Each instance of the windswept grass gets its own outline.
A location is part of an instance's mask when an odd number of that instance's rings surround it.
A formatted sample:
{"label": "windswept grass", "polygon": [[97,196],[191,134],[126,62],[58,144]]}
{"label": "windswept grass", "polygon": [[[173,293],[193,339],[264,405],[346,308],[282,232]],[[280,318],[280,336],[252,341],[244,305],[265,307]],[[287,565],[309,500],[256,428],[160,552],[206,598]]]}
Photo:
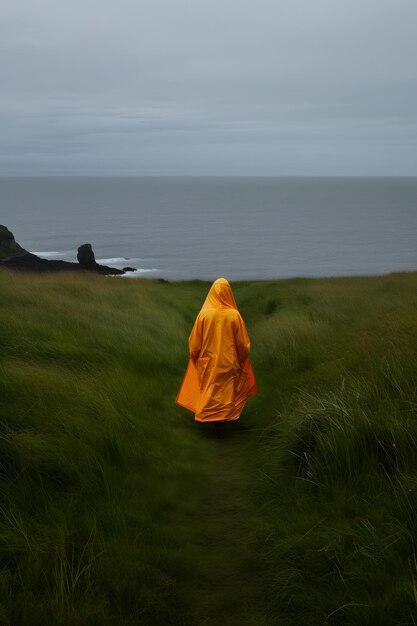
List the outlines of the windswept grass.
{"label": "windswept grass", "polygon": [[109,278],[87,274],[24,275],[1,270],[0,285],[0,625],[95,625],[261,626],[341,624],[397,625],[417,623],[417,334],[417,272],[358,277],[245,282],[232,285],[252,341],[252,359],[261,394],[249,401],[241,418],[218,438],[209,426],[195,423],[191,414],[173,403],[187,363],[187,337],[209,285],[199,281],[179,283]]}

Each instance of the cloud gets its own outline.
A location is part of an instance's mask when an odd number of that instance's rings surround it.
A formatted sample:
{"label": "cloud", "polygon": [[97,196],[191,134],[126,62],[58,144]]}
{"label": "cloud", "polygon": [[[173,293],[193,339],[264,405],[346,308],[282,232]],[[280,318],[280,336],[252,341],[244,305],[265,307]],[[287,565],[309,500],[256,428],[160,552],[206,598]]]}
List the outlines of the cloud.
{"label": "cloud", "polygon": [[361,1],[323,0],[290,2],[220,0],[135,2],[129,0],[83,3],[79,0],[71,3],[25,0],[6,6],[0,24],[0,78],[3,94],[0,105],[0,174],[58,173],[125,174],[282,174],[417,174],[417,41],[414,34],[417,6],[412,0]]}

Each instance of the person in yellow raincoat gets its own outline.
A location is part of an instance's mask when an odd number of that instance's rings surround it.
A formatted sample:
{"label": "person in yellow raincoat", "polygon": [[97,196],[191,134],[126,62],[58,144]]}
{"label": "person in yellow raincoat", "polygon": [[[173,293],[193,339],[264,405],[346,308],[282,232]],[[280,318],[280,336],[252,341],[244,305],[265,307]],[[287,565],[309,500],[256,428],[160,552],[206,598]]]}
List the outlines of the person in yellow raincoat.
{"label": "person in yellow raincoat", "polygon": [[189,351],[190,355],[186,371],[175,402],[196,414],[194,419],[201,422],[220,422],[238,419],[248,398],[259,393],[249,356],[250,342],[244,321],[239,312],[229,282],[224,278],[218,278],[212,285],[196,319],[189,338]]}

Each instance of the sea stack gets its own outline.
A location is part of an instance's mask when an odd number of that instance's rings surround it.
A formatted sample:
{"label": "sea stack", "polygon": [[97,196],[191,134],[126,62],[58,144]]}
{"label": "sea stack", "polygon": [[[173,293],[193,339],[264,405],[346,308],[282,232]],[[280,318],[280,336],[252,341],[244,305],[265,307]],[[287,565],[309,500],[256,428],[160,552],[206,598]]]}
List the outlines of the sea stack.
{"label": "sea stack", "polygon": [[77,256],[78,263],[83,267],[87,268],[95,268],[97,265],[92,247],[90,243],[86,243],[78,247]]}

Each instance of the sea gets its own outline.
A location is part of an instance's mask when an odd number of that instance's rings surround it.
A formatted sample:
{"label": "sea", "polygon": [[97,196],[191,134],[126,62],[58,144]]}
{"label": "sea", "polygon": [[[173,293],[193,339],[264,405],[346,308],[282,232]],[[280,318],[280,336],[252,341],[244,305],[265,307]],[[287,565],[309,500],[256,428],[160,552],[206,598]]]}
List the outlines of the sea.
{"label": "sea", "polygon": [[231,281],[260,279],[387,274],[393,272],[417,270],[417,177],[88,177],[56,177],[0,178],[0,222],[12,231],[18,243],[31,252],[45,258],[75,261],[78,245],[91,242],[97,262],[119,268],[129,266],[137,269],[124,276],[175,280],[227,278]]}

